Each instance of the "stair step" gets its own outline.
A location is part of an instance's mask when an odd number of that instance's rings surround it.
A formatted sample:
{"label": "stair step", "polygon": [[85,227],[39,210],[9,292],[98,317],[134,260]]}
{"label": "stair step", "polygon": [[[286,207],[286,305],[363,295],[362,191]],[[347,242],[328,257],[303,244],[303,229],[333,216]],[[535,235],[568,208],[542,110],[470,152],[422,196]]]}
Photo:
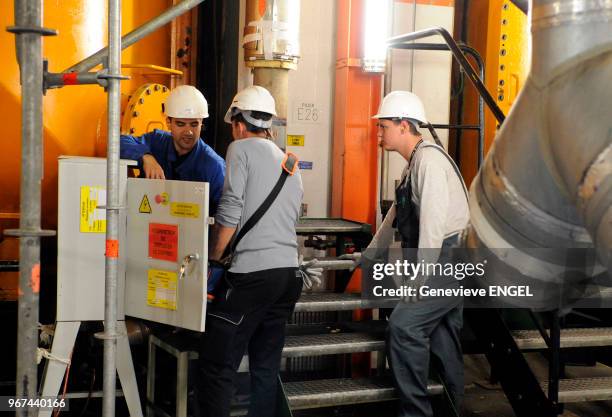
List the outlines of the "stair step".
{"label": "stair step", "polygon": [[[285,383],[284,388],[292,410],[309,409],[364,403],[380,402],[398,399],[391,377],[379,377],[377,378],[351,379],[334,379],[292,382]],[[559,403],[572,403],[608,400],[612,400],[612,377],[564,379],[559,381]],[[437,395],[443,392],[442,384],[429,381],[428,390],[430,395]],[[232,416],[239,416],[246,415],[246,408],[243,404],[241,408],[232,410]],[[540,385],[546,394],[548,389],[548,383],[544,382]]]}
{"label": "stair step", "polygon": [[[593,347],[612,346],[612,328],[576,328],[572,329],[561,329],[561,348]],[[532,349],[542,349],[547,347],[545,342],[538,330],[521,330],[512,332],[518,347],[525,350]]]}
{"label": "stair step", "polygon": [[[384,350],[385,346],[384,336],[380,330],[385,329],[379,326],[378,331],[371,332],[341,333],[333,333],[299,336],[287,336],[283,353],[283,357],[292,357],[364,352]],[[564,329],[561,333],[561,348],[595,347],[612,346],[612,328],[585,328],[581,329]],[[537,330],[513,331],[518,348],[525,350],[546,348],[546,344]]]}
{"label": "stair step", "polygon": [[[387,401],[397,399],[397,395],[391,378],[380,378],[346,379],[334,379],[292,382],[285,383],[284,387],[292,410],[329,407],[361,403],[367,403]],[[428,389],[431,395],[441,394],[443,390],[442,385],[438,383],[429,383]]]}
{"label": "stair step", "polygon": [[371,226],[368,224],[351,221],[338,218],[301,218],[296,225],[296,232],[299,234],[319,234],[342,233],[371,233]]}
{"label": "stair step", "polygon": [[313,265],[313,267],[319,267],[325,270],[350,270],[354,268],[354,260],[340,260],[335,257],[326,257],[324,258],[318,258],[304,259],[305,262],[312,261],[310,260],[316,259],[316,261]]}
{"label": "stair step", "polygon": [[[559,381],[559,403],[585,402],[590,401],[612,400],[612,377],[598,377],[596,378],[587,378],[563,379]],[[542,383],[543,391],[547,393],[548,387],[548,383]]]}
{"label": "stair step", "polygon": [[375,351],[384,350],[385,346],[384,336],[381,334],[359,333],[332,333],[326,334],[299,336],[287,336],[283,352],[283,357],[294,357],[324,355]]}
{"label": "stair step", "polygon": [[397,301],[380,299],[372,300],[362,299],[361,294],[355,293],[310,292],[302,294],[295,307],[295,312],[310,312],[333,311],[341,311],[368,308],[394,307]]}

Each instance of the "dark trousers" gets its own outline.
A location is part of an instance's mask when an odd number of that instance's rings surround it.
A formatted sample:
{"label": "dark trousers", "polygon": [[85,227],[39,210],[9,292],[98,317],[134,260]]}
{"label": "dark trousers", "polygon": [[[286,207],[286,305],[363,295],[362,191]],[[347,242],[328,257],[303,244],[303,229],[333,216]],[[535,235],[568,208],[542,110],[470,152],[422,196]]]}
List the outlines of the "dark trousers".
{"label": "dark trousers", "polygon": [[442,363],[441,374],[455,408],[459,411],[464,393],[463,361],[459,335],[463,320],[462,315],[463,302],[461,298],[440,298],[412,303],[399,302],[389,319],[387,347],[391,367],[400,397],[400,409],[397,417],[429,417],[433,415],[427,391],[429,372],[430,352]]}
{"label": "dark trousers", "polygon": [[237,370],[244,354],[248,351],[251,386],[249,417],[272,417],[275,413],[277,389],[277,376],[280,368],[281,352],[284,345],[286,323],[301,293],[302,281],[296,274],[296,268],[280,268],[244,274],[228,274],[228,281],[221,286],[213,303],[209,306],[205,331],[202,335],[199,353],[199,375],[198,388],[200,404],[200,412],[203,417],[225,417],[230,415],[231,400],[235,390],[234,383]]}

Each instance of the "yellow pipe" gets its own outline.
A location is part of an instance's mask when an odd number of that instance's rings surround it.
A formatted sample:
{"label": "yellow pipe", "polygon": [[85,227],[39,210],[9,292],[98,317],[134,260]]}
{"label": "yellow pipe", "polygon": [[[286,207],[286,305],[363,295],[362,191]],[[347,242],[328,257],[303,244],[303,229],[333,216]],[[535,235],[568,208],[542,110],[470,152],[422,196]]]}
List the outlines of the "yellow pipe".
{"label": "yellow pipe", "polygon": [[161,73],[173,75],[183,75],[183,71],[177,70],[170,68],[153,64],[122,64],[121,68],[149,69],[155,71],[152,73],[141,73],[144,74],[154,74]]}

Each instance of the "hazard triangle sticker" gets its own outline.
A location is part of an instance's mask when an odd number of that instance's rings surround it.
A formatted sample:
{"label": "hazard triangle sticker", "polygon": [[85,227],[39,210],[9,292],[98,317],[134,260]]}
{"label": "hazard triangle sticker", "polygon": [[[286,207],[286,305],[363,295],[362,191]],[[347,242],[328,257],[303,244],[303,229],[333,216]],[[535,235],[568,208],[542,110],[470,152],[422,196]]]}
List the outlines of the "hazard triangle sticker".
{"label": "hazard triangle sticker", "polygon": [[139,207],[139,211],[140,213],[151,214],[152,212],[148,197],[147,196],[146,194],[145,194],[142,199]]}

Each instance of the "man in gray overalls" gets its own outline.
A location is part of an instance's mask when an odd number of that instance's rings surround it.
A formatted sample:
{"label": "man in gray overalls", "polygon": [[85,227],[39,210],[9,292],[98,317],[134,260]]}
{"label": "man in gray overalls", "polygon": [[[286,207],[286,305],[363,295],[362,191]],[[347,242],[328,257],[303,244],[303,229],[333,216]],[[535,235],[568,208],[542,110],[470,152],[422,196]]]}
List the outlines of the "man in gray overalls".
{"label": "man in gray overalls", "polygon": [[[457,241],[459,232],[466,227],[469,217],[467,191],[456,165],[442,147],[424,140],[418,130],[419,125],[426,122],[423,104],[415,94],[405,91],[393,91],[384,98],[377,115],[379,144],[386,150],[398,152],[408,162],[396,191],[396,200],[370,245],[371,248],[389,247],[396,228],[402,240],[402,248],[414,248],[418,259],[431,259],[433,252],[438,263],[451,262],[443,248],[452,247]],[[400,417],[432,417],[432,411],[427,392],[430,352],[440,360],[444,366],[441,372],[455,409],[459,410],[464,391],[463,363],[459,335],[462,324],[463,299],[459,297],[437,297],[410,302],[400,301],[389,318],[387,347],[389,352],[390,363],[400,396]],[[458,282],[452,277],[444,281],[426,282],[429,287],[458,287]]]}

